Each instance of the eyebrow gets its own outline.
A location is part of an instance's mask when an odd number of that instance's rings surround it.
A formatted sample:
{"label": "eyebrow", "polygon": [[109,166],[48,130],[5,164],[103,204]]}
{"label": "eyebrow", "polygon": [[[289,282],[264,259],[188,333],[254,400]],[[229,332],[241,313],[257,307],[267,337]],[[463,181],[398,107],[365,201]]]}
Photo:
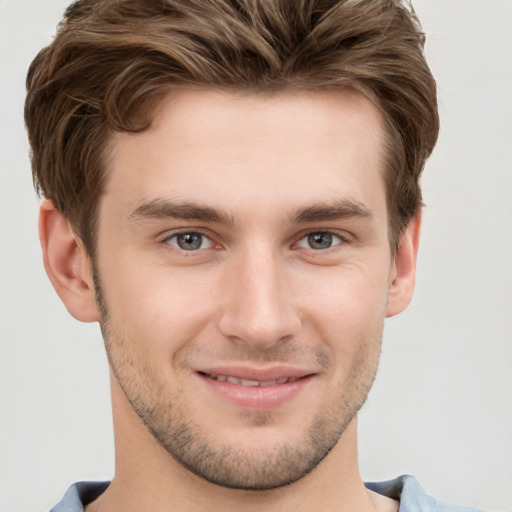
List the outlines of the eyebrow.
{"label": "eyebrow", "polygon": [[[165,219],[169,218],[217,223],[231,226],[235,224],[233,217],[223,210],[188,202],[178,203],[163,199],[154,199],[139,206],[128,216],[129,220],[140,221],[155,219]],[[357,217],[362,218],[371,218],[372,214],[370,209],[360,202],[348,199],[340,199],[324,204],[314,205],[296,210],[289,215],[289,223],[296,224],[317,222]]]}
{"label": "eyebrow", "polygon": [[165,219],[169,218],[226,224],[227,225],[234,225],[234,220],[227,212],[206,206],[202,206],[187,202],[181,203],[177,203],[163,199],[154,199],[139,206],[130,214],[128,218],[135,221],[157,219]]}
{"label": "eyebrow", "polygon": [[315,205],[297,210],[290,215],[290,222],[299,224],[302,223],[319,222],[333,220],[338,220],[346,218],[373,218],[371,210],[361,202],[349,199],[340,199],[326,204]]}

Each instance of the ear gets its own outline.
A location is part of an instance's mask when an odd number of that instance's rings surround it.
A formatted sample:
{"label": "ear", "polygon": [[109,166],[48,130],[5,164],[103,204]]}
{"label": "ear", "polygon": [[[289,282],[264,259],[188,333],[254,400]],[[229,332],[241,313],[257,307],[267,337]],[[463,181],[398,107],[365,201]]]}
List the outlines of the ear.
{"label": "ear", "polygon": [[390,276],[390,284],[388,294],[388,300],[386,312],[386,317],[391,317],[403,311],[409,304],[412,298],[415,282],[417,257],[421,227],[421,213],[419,213],[409,223],[400,238],[398,249],[392,265]]}
{"label": "ear", "polygon": [[83,322],[93,322],[99,319],[98,311],[96,305],[91,263],[82,245],[72,232],[68,223],[50,200],[44,200],[40,206],[39,219],[39,234],[42,250],[45,270],[57,293],[72,316]]}

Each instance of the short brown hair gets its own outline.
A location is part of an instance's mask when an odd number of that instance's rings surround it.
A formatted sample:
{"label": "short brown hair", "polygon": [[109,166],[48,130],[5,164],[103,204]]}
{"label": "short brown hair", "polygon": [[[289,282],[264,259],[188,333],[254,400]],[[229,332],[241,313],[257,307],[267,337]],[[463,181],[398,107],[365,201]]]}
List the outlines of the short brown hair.
{"label": "short brown hair", "polygon": [[314,90],[349,86],[358,89],[375,100],[383,112],[388,134],[386,181],[391,243],[395,246],[401,232],[422,206],[419,177],[436,141],[439,127],[435,82],[423,55],[424,36],[411,4],[398,0],[80,0],[69,6],[53,42],[36,56],[28,72],[25,118],[32,150],[33,178],[37,191],[51,200],[72,225],[90,255],[94,255],[97,205],[106,181],[106,155],[111,134],[116,131],[141,132],[151,125],[152,106],[174,87],[199,86],[247,91]]}

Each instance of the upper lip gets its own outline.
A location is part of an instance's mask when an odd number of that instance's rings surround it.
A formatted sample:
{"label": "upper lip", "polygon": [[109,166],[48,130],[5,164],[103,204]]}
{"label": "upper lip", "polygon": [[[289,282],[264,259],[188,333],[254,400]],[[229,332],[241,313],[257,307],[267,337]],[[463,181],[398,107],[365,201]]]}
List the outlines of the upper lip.
{"label": "upper lip", "polygon": [[240,379],[258,381],[263,382],[274,381],[285,378],[301,378],[313,374],[314,372],[302,368],[285,365],[276,365],[264,367],[260,367],[239,365],[223,365],[221,366],[212,366],[198,369],[197,372],[209,375],[221,375],[234,377]]}

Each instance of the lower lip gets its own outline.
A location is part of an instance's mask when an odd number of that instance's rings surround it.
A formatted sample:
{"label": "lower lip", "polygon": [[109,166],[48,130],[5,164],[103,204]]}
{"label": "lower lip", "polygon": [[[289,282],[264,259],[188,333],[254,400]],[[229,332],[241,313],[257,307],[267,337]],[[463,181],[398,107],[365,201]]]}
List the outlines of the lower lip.
{"label": "lower lip", "polygon": [[252,387],[235,384],[229,382],[212,379],[202,374],[197,374],[206,385],[217,395],[238,407],[248,409],[260,411],[274,409],[291,401],[298,396],[313,379],[313,375],[306,376],[296,381],[272,386],[256,386]]}

